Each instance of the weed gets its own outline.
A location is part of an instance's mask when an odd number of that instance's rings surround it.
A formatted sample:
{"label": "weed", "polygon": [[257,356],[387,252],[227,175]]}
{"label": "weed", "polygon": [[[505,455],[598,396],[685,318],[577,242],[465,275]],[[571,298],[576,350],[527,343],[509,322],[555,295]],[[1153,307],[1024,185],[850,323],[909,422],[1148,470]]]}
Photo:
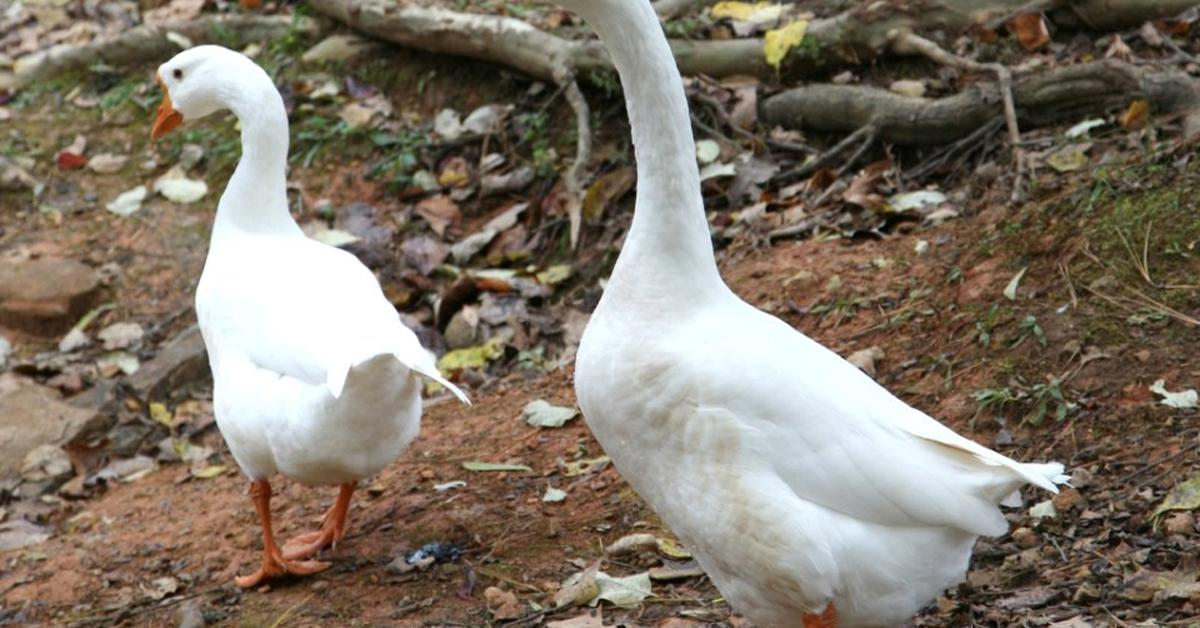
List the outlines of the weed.
{"label": "weed", "polygon": [[993,336],[993,331],[997,323],[997,319],[999,312],[999,304],[992,304],[984,318],[976,323],[976,341],[985,349],[990,348],[991,343]]}
{"label": "weed", "polygon": [[1032,337],[1043,347],[1047,346],[1047,340],[1042,329],[1038,324],[1035,315],[1028,315],[1018,324],[1018,335],[1009,345],[1010,348],[1015,348],[1022,344],[1026,339]]}
{"label": "weed", "polygon": [[1046,382],[1033,385],[1028,392],[1033,404],[1032,410],[1024,416],[1024,421],[1034,425],[1040,425],[1052,405],[1054,408],[1054,414],[1056,422],[1063,422],[1070,411],[1074,409],[1074,404],[1066,400],[1061,389],[1061,381],[1056,378],[1049,378]]}

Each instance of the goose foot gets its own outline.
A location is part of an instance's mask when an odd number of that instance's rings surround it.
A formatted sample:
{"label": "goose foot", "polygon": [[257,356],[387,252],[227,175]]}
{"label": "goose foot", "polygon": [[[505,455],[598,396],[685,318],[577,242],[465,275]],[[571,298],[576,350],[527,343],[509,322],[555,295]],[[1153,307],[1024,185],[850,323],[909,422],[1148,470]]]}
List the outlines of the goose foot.
{"label": "goose foot", "polygon": [[259,516],[262,527],[264,547],[262,563],[258,571],[250,575],[236,577],[235,582],[239,587],[246,588],[254,587],[267,580],[287,574],[298,575],[309,575],[327,569],[331,564],[318,561],[293,561],[286,559],[275,542],[271,525],[270,508],[271,487],[267,480],[254,480],[251,485],[249,493]]}
{"label": "goose foot", "polygon": [[837,622],[837,615],[834,605],[831,601],[822,613],[818,614],[804,614],[802,618],[803,622],[803,628],[836,628]]}
{"label": "goose foot", "polygon": [[345,523],[351,498],[355,488],[355,482],[341,483],[337,501],[325,515],[320,530],[301,534],[288,540],[284,545],[283,552],[283,557],[287,559],[305,558],[314,554],[328,546],[334,546],[344,538],[345,532]]}

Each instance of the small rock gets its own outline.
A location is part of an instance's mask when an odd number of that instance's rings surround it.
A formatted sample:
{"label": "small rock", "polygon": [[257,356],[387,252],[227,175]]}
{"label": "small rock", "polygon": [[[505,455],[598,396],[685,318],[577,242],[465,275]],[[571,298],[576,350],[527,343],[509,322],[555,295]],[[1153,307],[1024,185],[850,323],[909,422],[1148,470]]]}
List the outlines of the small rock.
{"label": "small rock", "polygon": [[1175,512],[1168,516],[1163,523],[1163,528],[1168,534],[1177,535],[1185,535],[1192,534],[1195,530],[1196,521],[1193,515],[1189,512]]}
{"label": "small rock", "polygon": [[498,620],[507,620],[519,618],[523,614],[521,606],[515,595],[511,592],[493,586],[487,588],[484,592],[487,608],[494,618]]}
{"label": "small rock", "polygon": [[176,615],[177,619],[177,628],[204,628],[206,621],[203,614],[201,601],[196,599],[191,599],[181,605]]}
{"label": "small rock", "polygon": [[874,377],[876,373],[876,362],[883,360],[886,356],[885,352],[877,346],[873,346],[866,349],[860,350],[853,353],[847,358],[847,361],[859,368],[867,374]]}
{"label": "small rock", "polygon": [[72,476],[73,472],[73,465],[67,454],[58,445],[40,445],[28,451],[23,460],[20,473],[24,481],[40,482],[49,481],[54,487]]}
{"label": "small rock", "polygon": [[20,470],[21,463],[27,453],[43,444],[60,446],[69,442],[79,434],[89,431],[93,422],[105,420],[93,409],[79,408],[64,402],[55,390],[10,374],[0,375],[0,477]]}
{"label": "small rock", "polygon": [[15,519],[4,523],[0,523],[0,552],[19,549],[42,543],[50,538],[51,534],[47,529],[23,519]]}
{"label": "small rock", "polygon": [[1066,487],[1053,497],[1053,502],[1055,509],[1059,512],[1068,512],[1083,502],[1083,497],[1077,489],[1069,487]]}
{"label": "small rock", "polygon": [[39,183],[28,171],[14,160],[4,156],[0,156],[0,191],[20,191],[33,189]]}
{"label": "small rock", "polygon": [[1011,534],[1013,540],[1020,548],[1027,549],[1037,546],[1041,542],[1039,537],[1036,532],[1026,527],[1021,527],[1014,530]]}
{"label": "small rock", "polygon": [[470,306],[464,306],[452,316],[446,327],[444,335],[447,347],[452,350],[474,346],[479,339],[479,317],[477,308]]}
{"label": "small rock", "polygon": [[98,294],[99,278],[93,269],[71,259],[43,258],[21,262],[0,264],[0,325],[37,336],[54,337],[67,331],[93,304]]}
{"label": "small rock", "polygon": [[190,385],[207,380],[210,376],[208,360],[203,340],[197,327],[193,326],[185,330],[174,338],[151,360],[141,365],[135,374],[129,377],[126,382],[142,400],[163,398]]}
{"label": "small rock", "polygon": [[124,322],[112,324],[97,333],[97,337],[103,341],[105,349],[110,351],[125,348],[136,345],[145,334],[140,324]]}
{"label": "small rock", "polygon": [[74,327],[61,338],[58,344],[59,351],[63,353],[69,353],[85,347],[90,344],[91,340],[89,336],[80,328]]}
{"label": "small rock", "polygon": [[1151,353],[1149,349],[1142,349],[1134,353],[1134,357],[1140,362],[1145,363],[1150,359]]}
{"label": "small rock", "polygon": [[535,427],[556,428],[562,427],[568,421],[576,417],[579,413],[576,408],[572,407],[555,406],[542,399],[538,399],[528,403],[522,411],[521,416],[525,423]]}

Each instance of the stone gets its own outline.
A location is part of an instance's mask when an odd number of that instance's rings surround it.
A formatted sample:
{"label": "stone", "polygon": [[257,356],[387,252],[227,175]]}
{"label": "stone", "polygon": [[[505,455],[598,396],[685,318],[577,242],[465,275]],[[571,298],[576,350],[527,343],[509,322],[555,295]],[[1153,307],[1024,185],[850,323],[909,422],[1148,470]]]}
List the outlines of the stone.
{"label": "stone", "polygon": [[17,191],[30,190],[34,188],[38,182],[27,170],[14,160],[4,156],[0,156],[0,191]]}
{"label": "stone", "polygon": [[35,448],[44,445],[61,446],[71,441],[79,434],[91,430],[94,422],[100,418],[96,410],[76,407],[63,401],[57,391],[12,374],[0,375],[0,478],[19,472],[26,454]]}
{"label": "stone", "polygon": [[875,345],[866,349],[860,350],[855,352],[846,358],[848,362],[856,366],[870,376],[874,377],[876,373],[876,362],[883,360],[886,356],[884,351]]}
{"label": "stone", "polygon": [[73,466],[69,457],[60,446],[47,444],[37,446],[29,451],[24,457],[20,472],[24,481],[37,482],[47,481],[56,485],[70,478],[73,472]]}
{"label": "stone", "polygon": [[137,372],[125,381],[142,400],[163,399],[183,390],[190,385],[207,380],[211,375],[205,347],[198,327],[192,326],[175,337],[152,359],[141,365]]}
{"label": "stone", "polygon": [[94,305],[99,294],[100,282],[95,271],[82,263],[67,259],[44,258],[0,265],[0,326],[36,336],[57,337],[72,328],[76,321]]}

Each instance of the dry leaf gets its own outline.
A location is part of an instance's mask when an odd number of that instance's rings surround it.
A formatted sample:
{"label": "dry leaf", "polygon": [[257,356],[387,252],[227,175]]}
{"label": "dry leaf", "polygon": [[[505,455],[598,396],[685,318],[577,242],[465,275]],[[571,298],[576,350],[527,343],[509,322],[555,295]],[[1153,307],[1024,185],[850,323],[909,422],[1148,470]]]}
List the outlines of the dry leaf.
{"label": "dry leaf", "polygon": [[1148,120],[1150,109],[1148,101],[1144,99],[1137,99],[1132,102],[1123,114],[1120,120],[1121,127],[1130,130],[1137,130],[1143,128],[1146,124]]}
{"label": "dry leaf", "polygon": [[450,224],[457,224],[461,217],[458,205],[446,195],[437,195],[423,200],[415,206],[415,211],[428,222],[432,230],[440,237],[444,237],[446,229]]}
{"label": "dry leaf", "polygon": [[1008,24],[1008,28],[1017,38],[1021,46],[1028,51],[1034,51],[1046,45],[1051,40],[1042,13],[1038,12],[1020,14],[1012,18]]}

